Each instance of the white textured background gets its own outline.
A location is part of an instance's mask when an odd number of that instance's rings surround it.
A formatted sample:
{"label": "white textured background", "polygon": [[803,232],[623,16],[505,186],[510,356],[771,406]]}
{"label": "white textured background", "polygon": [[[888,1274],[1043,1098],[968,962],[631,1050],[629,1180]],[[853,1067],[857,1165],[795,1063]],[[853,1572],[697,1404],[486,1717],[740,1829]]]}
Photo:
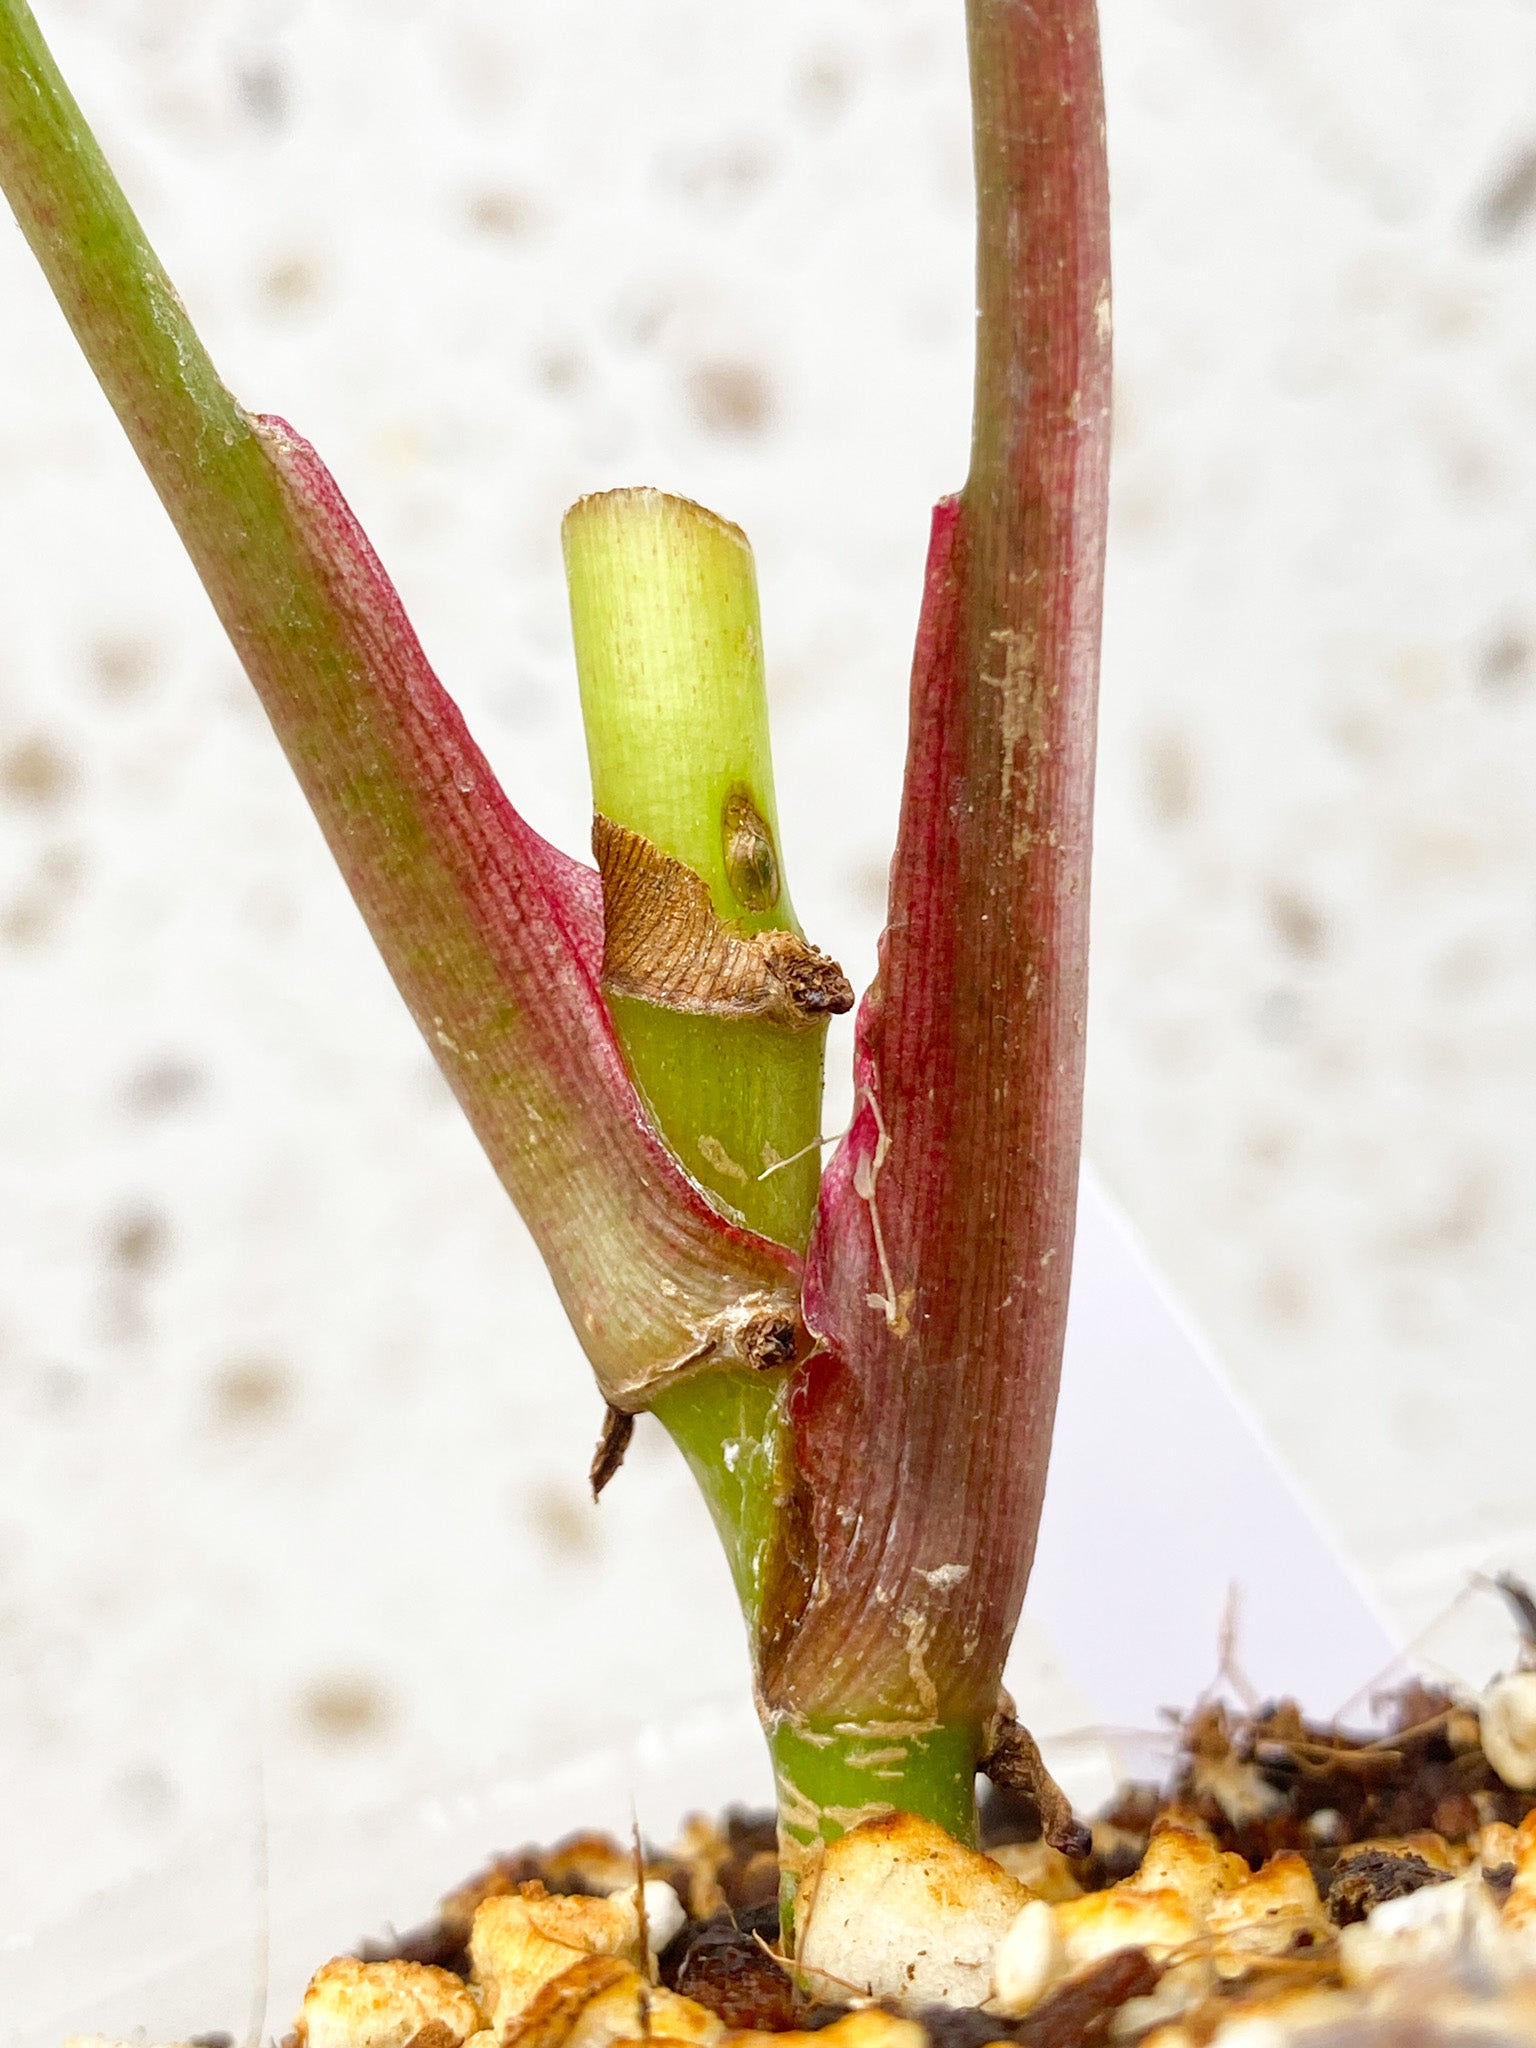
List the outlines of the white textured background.
{"label": "white textured background", "polygon": [[[742,1682],[742,1655],[713,1541],[664,1442],[646,1433],[599,1515],[583,1491],[598,1406],[529,1248],[392,994],[174,540],[9,223],[0,257],[0,1924],[48,1912],[256,1805],[319,1810],[527,1761]],[[1333,1525],[1405,1627],[1433,1616],[1479,1563],[1536,1559],[1532,1245],[1536,1163],[1536,6],[1504,0],[1107,0],[1105,34],[1116,208],[1118,423],[1106,664],[1089,1138],[1100,1166]],[[40,0],[45,27],[226,374],[248,403],[281,411],[320,445],[397,579],[425,642],[522,808],[564,846],[583,846],[587,800],[558,560],[558,515],[583,490],[648,481],[699,496],[744,524],[759,547],[789,865],[806,927],[865,979],[882,901],[927,505],[962,475],[968,402],[969,178],[959,0]]]}

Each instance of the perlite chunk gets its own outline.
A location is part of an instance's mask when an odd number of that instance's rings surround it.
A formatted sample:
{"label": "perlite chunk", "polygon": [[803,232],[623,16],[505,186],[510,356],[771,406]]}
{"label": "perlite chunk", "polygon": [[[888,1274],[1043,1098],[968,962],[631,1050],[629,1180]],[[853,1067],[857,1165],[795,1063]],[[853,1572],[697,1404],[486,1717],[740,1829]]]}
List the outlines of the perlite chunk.
{"label": "perlite chunk", "polygon": [[1487,1688],[1480,1705],[1480,1732],[1484,1755],[1506,1785],[1525,1792],[1536,1788],[1536,1671],[1520,1671],[1500,1677]]}
{"label": "perlite chunk", "polygon": [[1128,1946],[1143,1949],[1153,1961],[1160,1962],[1199,1939],[1203,1922],[1178,1893],[1170,1888],[1142,1890],[1136,1877],[1108,1890],[1088,1895],[1053,1908],[1064,1947],[1067,1968],[1074,1971]]}
{"label": "perlite chunk", "polygon": [[1065,1949],[1052,1907],[1043,1899],[1033,1899],[1022,1908],[1005,1933],[994,1956],[991,2008],[1007,2018],[1023,2017],[1066,1969]]}
{"label": "perlite chunk", "polygon": [[[643,1934],[636,1888],[602,1897],[548,1893],[540,1882],[525,1883],[515,1894],[486,1897],[475,1912],[468,1943],[473,1974],[488,2020],[503,2036],[543,1989],[585,1957],[616,1957],[632,1966],[649,1968],[656,1947],[664,1946],[681,1927],[685,1916],[675,1893],[664,1883],[653,1881],[644,1886],[646,1927]],[[652,1952],[645,1952],[648,1933]]]}
{"label": "perlite chunk", "polygon": [[653,1987],[634,1966],[612,1957],[586,1957],[547,1984],[527,2007],[495,2027],[498,2048],[588,2048],[613,2048],[616,2043],[643,2039],[692,2044],[692,2048],[714,2048],[726,2031],[719,2018],[695,2002],[666,1989]]}
{"label": "perlite chunk", "polygon": [[1274,1958],[1328,1944],[1333,1935],[1307,1862],[1299,1855],[1288,1851],[1271,1858],[1261,1870],[1212,1900],[1207,1917],[1218,1974],[1228,1978],[1242,1975],[1258,1957]]}
{"label": "perlite chunk", "polygon": [[892,2000],[906,2011],[937,2003],[979,2006],[991,1993],[993,1957],[1000,1941],[1032,1894],[989,1857],[963,1846],[936,1824],[908,1814],[891,1814],[862,1823],[827,1846],[805,1878],[796,1902],[796,1924],[801,1929],[798,1959],[805,1976],[822,1980],[834,1996],[854,1993]]}
{"label": "perlite chunk", "polygon": [[717,2048],[931,2048],[928,2030],[916,2021],[900,2018],[875,2007],[853,2011],[822,2029],[812,2032],[796,2030],[777,2032],[745,2030],[726,2033]]}
{"label": "perlite chunk", "polygon": [[447,1970],[399,1960],[370,1963],[343,1956],[325,1964],[310,1981],[294,2030],[300,2048],[459,2048],[483,2027],[480,2010],[464,1983]]}

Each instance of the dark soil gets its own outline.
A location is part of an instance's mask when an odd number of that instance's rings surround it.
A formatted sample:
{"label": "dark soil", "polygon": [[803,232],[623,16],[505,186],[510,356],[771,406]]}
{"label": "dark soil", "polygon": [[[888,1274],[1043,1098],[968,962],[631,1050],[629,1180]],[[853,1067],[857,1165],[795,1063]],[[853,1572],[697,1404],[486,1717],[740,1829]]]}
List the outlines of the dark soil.
{"label": "dark soil", "polygon": [[729,1910],[686,1928],[660,1961],[663,1983],[718,2014],[732,2029],[814,2030],[840,2017],[845,2008],[835,2004],[811,2003],[798,1993],[792,1977],[769,1951],[779,1943],[779,1913],[776,1901],[735,1912]]}
{"label": "dark soil", "polygon": [[[1196,1819],[1255,1870],[1277,1853],[1294,1850],[1306,1859],[1335,1926],[1361,1920],[1376,1903],[1446,1880],[1435,1858],[1495,1820],[1518,1825],[1536,1798],[1505,1787],[1482,1754],[1475,1715],[1441,1692],[1415,1683],[1393,1700],[1389,1735],[1358,1736],[1306,1721],[1293,1703],[1281,1702],[1248,1717],[1216,1705],[1202,1707],[1184,1726],[1181,1764],[1171,1790],[1129,1783],[1091,1827],[1091,1847],[1070,1865],[1084,1891],[1099,1890],[1134,1873],[1159,1819]],[[773,1817],[734,1810],[721,1821],[710,1851],[643,1852],[644,1874],[671,1882],[692,1917],[660,1960],[662,1980],[739,2029],[815,2030],[838,2018],[845,2007],[809,2001],[777,1955],[777,1860]],[[1154,1988],[1159,1970],[1139,1948],[1109,1956],[1060,1985],[1019,2021],[982,2012],[933,2008],[921,2014],[934,2048],[974,2048],[1009,2039],[1026,2048],[1097,2048],[1121,2004]],[[548,1850],[528,1848],[498,1859],[449,1899],[437,1921],[406,1936],[359,1950],[365,1959],[408,1958],[467,1972],[468,1926],[479,1899],[534,1880],[563,1893],[608,1890],[615,1862],[635,1855],[605,1838],[585,1835]],[[1027,1793],[989,1788],[981,1806],[981,1840],[988,1849],[1040,1838],[1039,1806]],[[1497,1893],[1513,1873],[1492,1872],[1487,1880]]]}
{"label": "dark soil", "polygon": [[1203,1820],[1222,1847],[1242,1854],[1254,1870],[1279,1851],[1297,1851],[1307,1859],[1325,1897],[1335,1867],[1354,1844],[1427,1832],[1457,1842],[1496,1820],[1517,1825],[1533,1804],[1532,1796],[1506,1788],[1482,1753],[1475,1715],[1455,1704],[1447,1693],[1414,1684],[1395,1697],[1389,1735],[1364,1739],[1306,1722],[1293,1703],[1283,1702],[1252,1717],[1236,1717],[1220,1706],[1205,1707],[1185,1725],[1183,1765],[1171,1796],[1141,1785],[1128,1786],[1094,1826],[1095,1853],[1077,1872],[1086,1889],[1125,1876],[1139,1863],[1153,1821],[1172,1805]]}

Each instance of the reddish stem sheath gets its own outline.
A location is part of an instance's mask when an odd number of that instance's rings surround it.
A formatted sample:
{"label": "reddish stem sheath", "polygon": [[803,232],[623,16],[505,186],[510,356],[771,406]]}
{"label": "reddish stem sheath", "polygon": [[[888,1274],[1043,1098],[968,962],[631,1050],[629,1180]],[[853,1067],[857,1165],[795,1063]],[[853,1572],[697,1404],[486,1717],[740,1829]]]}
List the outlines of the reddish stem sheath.
{"label": "reddish stem sheath", "polygon": [[937,509],[915,665],[905,792],[879,976],[860,1013],[857,1120],[828,1174],[807,1264],[806,1318],[824,1349],[799,1372],[793,1403],[816,1562],[798,1615],[782,1619],[765,1657],[764,1694],[793,1723],[975,1724],[980,1743],[1024,1594],[1040,1512],[1064,1335],[1081,1127],[1093,750],[1108,451],[1109,345],[1107,183],[1094,0],[970,0],[979,220],[976,400],[971,473],[962,495]]}

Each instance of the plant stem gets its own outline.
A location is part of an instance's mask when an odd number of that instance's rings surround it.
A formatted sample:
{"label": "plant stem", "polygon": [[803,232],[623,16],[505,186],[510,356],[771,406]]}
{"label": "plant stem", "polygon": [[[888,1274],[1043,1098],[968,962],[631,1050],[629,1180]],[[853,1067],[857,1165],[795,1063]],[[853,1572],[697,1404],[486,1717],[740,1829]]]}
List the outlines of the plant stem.
{"label": "plant stem", "polygon": [[[706,885],[713,913],[738,933],[799,932],[784,881],[770,755],[760,616],[751,552],[740,530],[688,501],[645,489],[584,498],[566,517],[564,537],[574,637],[596,812],[679,861]],[[809,1234],[818,1183],[824,1025],[684,1011],[640,996],[609,992],[609,1006],[632,1074],[665,1139],[693,1177],[736,1219],[798,1252]],[[758,1621],[783,1487],[782,1372],[707,1371],[664,1392],[655,1407],[700,1481],[723,1539],[749,1626]]]}
{"label": "plant stem", "polygon": [[781,1724],[769,1736],[779,1797],[781,1886],[786,1913],[793,1904],[793,1889],[819,1843],[892,1808],[933,1820],[962,1842],[974,1843],[976,1829],[975,1784],[981,1729],[955,1723],[918,1734],[883,1723]]}
{"label": "plant stem", "polygon": [[0,0],[0,177],[23,229],[102,387],[194,554],[238,518],[257,548],[282,542],[288,521],[275,480],[247,415],[225,388],[51,57],[33,16],[21,0]]}
{"label": "plant stem", "polygon": [[635,1402],[704,1346],[731,1356],[733,1332],[777,1318],[787,1336],[797,1325],[798,1264],[788,1252],[727,1222],[687,1179],[650,1129],[623,1066],[598,988],[602,925],[596,877],[546,844],[511,808],[422,651],[389,582],[319,458],[281,423],[249,417],[225,388],[21,0],[0,0],[0,183],[99,381],[180,534],[394,977],[497,1173],[528,1221],[606,1395]]}
{"label": "plant stem", "polygon": [[859,1014],[854,1126],[827,1169],[806,1263],[805,1320],[818,1345],[797,1369],[790,1400],[798,1468],[813,1504],[806,1547],[815,1575],[801,1611],[759,1673],[762,1699],[797,1730],[878,1721],[914,1742],[936,1732],[957,1758],[999,1710],[1001,1675],[1028,1577],[1044,1489],[1068,1298],[1081,1122],[1094,724],[1108,451],[1109,313],[1107,184],[1095,0],[967,0],[978,216],[976,383],[971,468],[964,492],[936,512],[914,669],[906,776],[880,973]]}
{"label": "plant stem", "polygon": [[[646,489],[589,496],[568,513],[563,532],[575,644],[596,812],[644,836],[705,881],[716,914],[743,932],[799,931],[783,875],[770,750],[760,615],[751,550],[740,530],[690,502]],[[791,1032],[759,1019],[701,1017],[633,998],[610,996],[627,1057],[662,1131],[691,1174],[750,1227],[799,1251],[805,1246],[816,1200],[824,1033],[815,1027]]]}

